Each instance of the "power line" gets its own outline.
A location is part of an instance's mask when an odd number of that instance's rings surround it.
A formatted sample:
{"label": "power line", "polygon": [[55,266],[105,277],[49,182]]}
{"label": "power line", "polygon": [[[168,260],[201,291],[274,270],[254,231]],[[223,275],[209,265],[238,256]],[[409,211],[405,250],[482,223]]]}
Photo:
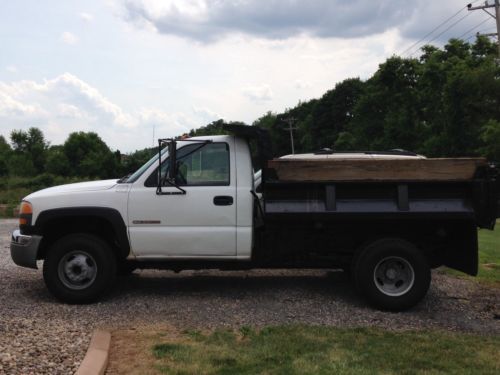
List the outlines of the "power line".
{"label": "power line", "polygon": [[423,41],[441,27],[455,17],[464,10],[467,7],[463,7],[458,11],[454,14],[448,18],[432,30],[426,34],[426,35],[416,42],[402,52],[401,55],[403,55],[407,52],[412,50],[414,46],[418,45],[419,43]]}
{"label": "power line", "polygon": [[489,20],[491,19],[489,18],[487,18],[483,20],[483,21],[472,28],[465,32],[460,36],[456,39],[461,39],[466,35],[467,35],[474,30],[485,23]]}
{"label": "power line", "polygon": [[415,46],[419,44],[432,34],[443,26],[454,18],[463,11],[463,10],[468,8],[473,4],[481,0],[475,0],[469,4],[464,7],[462,7],[455,13],[442,22],[432,30],[426,34],[426,35],[406,49],[401,53],[400,54],[401,56],[412,50]]}
{"label": "power line", "polygon": [[[464,19],[471,15],[471,13],[467,13],[466,15],[462,17],[458,20],[452,24],[436,36],[432,39],[427,42],[426,44],[430,44],[452,28]],[[411,57],[420,50],[418,49],[412,53],[408,56]]]}
{"label": "power line", "polygon": [[495,28],[485,28],[480,30],[476,33],[474,33],[468,37],[464,39],[464,41],[468,41],[474,37],[476,37],[480,36],[483,32],[495,30]]}

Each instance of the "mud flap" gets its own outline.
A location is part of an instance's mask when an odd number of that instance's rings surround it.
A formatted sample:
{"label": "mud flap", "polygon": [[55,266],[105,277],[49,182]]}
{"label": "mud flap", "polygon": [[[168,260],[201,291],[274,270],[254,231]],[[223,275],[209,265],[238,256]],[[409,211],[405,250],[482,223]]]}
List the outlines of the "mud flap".
{"label": "mud flap", "polygon": [[456,236],[452,242],[451,246],[446,251],[443,263],[446,266],[463,272],[472,276],[476,276],[478,272],[478,238],[476,226],[474,222],[470,222],[463,225],[459,235]]}

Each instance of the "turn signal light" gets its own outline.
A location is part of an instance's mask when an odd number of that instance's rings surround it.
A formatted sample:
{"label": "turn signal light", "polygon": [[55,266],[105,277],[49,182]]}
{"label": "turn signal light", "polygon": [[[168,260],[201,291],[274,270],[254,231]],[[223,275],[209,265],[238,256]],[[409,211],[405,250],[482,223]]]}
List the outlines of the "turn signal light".
{"label": "turn signal light", "polygon": [[23,201],[20,206],[19,217],[19,225],[31,225],[31,220],[32,212],[33,212],[31,203],[27,202],[28,201]]}

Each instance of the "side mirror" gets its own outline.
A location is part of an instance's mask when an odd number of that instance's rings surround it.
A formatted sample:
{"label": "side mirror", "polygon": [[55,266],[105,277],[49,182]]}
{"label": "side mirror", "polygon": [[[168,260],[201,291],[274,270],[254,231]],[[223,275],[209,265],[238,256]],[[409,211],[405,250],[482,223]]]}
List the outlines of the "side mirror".
{"label": "side mirror", "polygon": [[169,163],[168,174],[167,178],[171,181],[175,181],[175,180],[177,173],[176,149],[176,141],[172,140],[171,140],[168,145],[169,159]]}
{"label": "side mirror", "polygon": [[[156,195],[185,195],[186,191],[179,187],[175,181],[177,173],[176,146],[176,141],[172,139],[158,139],[159,144],[158,153],[159,151],[158,163],[159,161],[158,170],[158,185],[156,191]],[[162,146],[167,144],[169,154],[168,169],[168,173],[163,178],[161,175],[162,164],[161,155]],[[164,182],[167,182],[170,186],[174,187],[179,191],[174,191],[162,192],[162,186]]]}

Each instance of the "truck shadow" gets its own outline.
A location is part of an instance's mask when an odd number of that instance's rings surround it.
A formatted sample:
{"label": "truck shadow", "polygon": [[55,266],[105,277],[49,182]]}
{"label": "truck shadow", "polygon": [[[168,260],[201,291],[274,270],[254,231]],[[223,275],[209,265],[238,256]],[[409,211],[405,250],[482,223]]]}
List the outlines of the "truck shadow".
{"label": "truck shadow", "polygon": [[287,270],[283,275],[278,271],[271,275],[240,271],[235,272],[207,271],[175,274],[167,271],[147,271],[132,274],[131,276],[118,278],[116,287],[108,299],[122,298],[121,296],[135,297],[144,296],[177,298],[194,297],[205,299],[215,298],[234,299],[271,298],[290,299],[332,299],[356,305],[363,305],[363,304],[348,276],[340,271],[336,272],[314,271],[310,273],[296,275]]}

